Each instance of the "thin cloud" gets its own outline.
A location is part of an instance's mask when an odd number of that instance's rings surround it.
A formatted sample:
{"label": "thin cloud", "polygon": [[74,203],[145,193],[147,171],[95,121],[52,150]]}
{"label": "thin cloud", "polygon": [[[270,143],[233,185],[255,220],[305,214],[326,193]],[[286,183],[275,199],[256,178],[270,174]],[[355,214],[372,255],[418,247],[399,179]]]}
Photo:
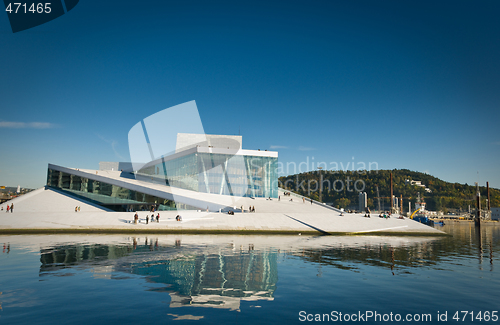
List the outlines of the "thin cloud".
{"label": "thin cloud", "polygon": [[113,151],[118,158],[124,160],[122,159],[126,159],[124,157],[120,155],[116,149],[116,145],[119,143],[115,140],[111,140],[107,139],[102,136],[98,134],[96,134],[100,139],[109,144],[110,144]]}
{"label": "thin cloud", "polygon": [[40,129],[48,129],[57,127],[57,125],[52,123],[44,122],[16,122],[4,121],[0,121],[0,128],[12,128],[19,129],[23,128]]}
{"label": "thin cloud", "polygon": [[315,148],[309,147],[299,146],[298,150],[301,151],[309,151],[316,150]]}
{"label": "thin cloud", "polygon": [[272,145],[271,144],[270,149],[288,149],[288,147],[286,146],[276,145]]}

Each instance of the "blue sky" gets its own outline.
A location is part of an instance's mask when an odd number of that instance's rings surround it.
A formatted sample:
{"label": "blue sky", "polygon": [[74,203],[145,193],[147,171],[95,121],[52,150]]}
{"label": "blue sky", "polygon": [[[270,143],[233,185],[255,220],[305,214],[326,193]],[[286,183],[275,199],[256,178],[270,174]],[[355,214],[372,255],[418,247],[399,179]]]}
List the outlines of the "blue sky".
{"label": "blue sky", "polygon": [[500,105],[500,1],[155,1],[139,4],[135,1],[100,1],[82,0],[73,10],[49,23],[13,34],[6,14],[0,14],[0,134],[1,140],[0,185],[38,187],[45,184],[47,163],[97,170],[99,161],[129,161],[127,137],[129,129],[141,119],[169,107],[195,99],[206,134],[242,134],[244,149],[277,149],[280,162],[323,161],[327,163],[377,162],[379,169],[403,168],[425,172],[447,181],[473,184],[477,181],[500,189],[500,136],[499,131]]}

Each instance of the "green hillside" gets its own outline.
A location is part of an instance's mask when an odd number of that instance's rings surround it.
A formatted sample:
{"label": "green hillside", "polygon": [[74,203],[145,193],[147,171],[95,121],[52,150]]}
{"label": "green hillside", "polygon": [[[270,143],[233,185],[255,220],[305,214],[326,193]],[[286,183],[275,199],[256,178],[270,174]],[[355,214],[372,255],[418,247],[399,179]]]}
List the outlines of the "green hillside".
{"label": "green hillside", "polygon": [[[406,212],[408,208],[408,199],[412,204],[413,210],[419,192],[427,204],[427,209],[431,210],[448,212],[449,209],[467,211],[469,204],[473,209],[475,205],[475,198],[476,188],[472,185],[446,182],[427,174],[404,169],[400,170],[356,171],[319,171],[279,177],[280,186],[297,193],[318,200],[319,196],[319,179],[323,178],[322,201],[332,203],[339,208],[357,207],[359,191],[367,192],[369,208],[376,209],[378,204],[376,188],[378,184],[380,197],[387,197],[381,200],[381,205],[387,209],[390,205],[390,173],[393,173],[393,194],[397,197],[403,196],[403,205]],[[490,188],[491,207],[500,207],[500,190]],[[487,191],[485,186],[480,187],[482,206],[486,206]],[[431,192],[426,191],[425,188],[410,184],[411,181],[421,181]]]}

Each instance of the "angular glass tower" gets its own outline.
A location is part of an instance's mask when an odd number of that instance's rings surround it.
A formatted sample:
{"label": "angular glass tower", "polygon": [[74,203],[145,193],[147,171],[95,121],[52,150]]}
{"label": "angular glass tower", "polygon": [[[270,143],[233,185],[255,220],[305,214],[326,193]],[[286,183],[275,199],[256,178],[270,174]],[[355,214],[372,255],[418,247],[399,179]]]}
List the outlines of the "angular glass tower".
{"label": "angular glass tower", "polygon": [[[183,148],[177,148],[175,153],[160,158],[146,164],[138,170],[134,171],[136,179],[199,192],[223,195],[254,197],[266,197],[277,198],[278,194],[277,164],[278,158],[277,152],[254,150],[241,150],[241,137],[231,136],[205,135],[206,141],[195,144],[189,144],[186,139],[188,135],[178,134],[177,144],[183,143]],[[189,135],[192,139],[196,139],[196,136]]]}

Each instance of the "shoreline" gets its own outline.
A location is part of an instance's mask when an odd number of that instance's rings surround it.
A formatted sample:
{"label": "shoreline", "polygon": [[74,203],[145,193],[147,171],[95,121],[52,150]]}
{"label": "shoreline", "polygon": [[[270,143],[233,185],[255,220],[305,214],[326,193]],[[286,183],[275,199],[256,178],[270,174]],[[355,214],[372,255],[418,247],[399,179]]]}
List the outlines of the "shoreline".
{"label": "shoreline", "polygon": [[[429,218],[433,221],[442,222],[440,221],[451,223],[473,223],[476,221],[472,220],[465,220],[453,219],[433,218]],[[500,225],[500,222],[497,220],[481,220],[481,225],[490,225],[494,226],[495,225]]]}
{"label": "shoreline", "polygon": [[19,235],[46,234],[50,235],[59,234],[153,234],[190,234],[219,235],[227,235],[231,234],[240,235],[270,235],[285,236],[294,235],[337,236],[402,236],[417,237],[424,236],[428,237],[433,236],[441,237],[450,235],[444,232],[423,232],[373,231],[343,232],[325,232],[313,230],[282,230],[240,229],[236,230],[226,229],[181,229],[177,228],[161,229],[134,229],[112,228],[99,228],[94,228],[4,228],[0,229],[0,235]]}
{"label": "shoreline", "polygon": [[[383,219],[373,216],[367,219],[361,214],[350,214],[342,215],[330,212],[322,213],[238,213],[231,215],[220,213],[189,211],[169,211],[161,212],[160,222],[145,223],[145,217],[151,213],[145,212],[139,212],[139,220],[137,224],[133,223],[133,214],[129,212],[111,212],[97,211],[64,213],[58,212],[25,212],[0,215],[0,234],[63,234],[67,233],[138,234],[230,234],[253,235],[257,234],[276,235],[323,235],[344,236],[348,235],[433,236],[447,235],[442,231],[406,218],[402,219],[395,218]],[[182,215],[182,221],[175,221],[177,214]]]}

